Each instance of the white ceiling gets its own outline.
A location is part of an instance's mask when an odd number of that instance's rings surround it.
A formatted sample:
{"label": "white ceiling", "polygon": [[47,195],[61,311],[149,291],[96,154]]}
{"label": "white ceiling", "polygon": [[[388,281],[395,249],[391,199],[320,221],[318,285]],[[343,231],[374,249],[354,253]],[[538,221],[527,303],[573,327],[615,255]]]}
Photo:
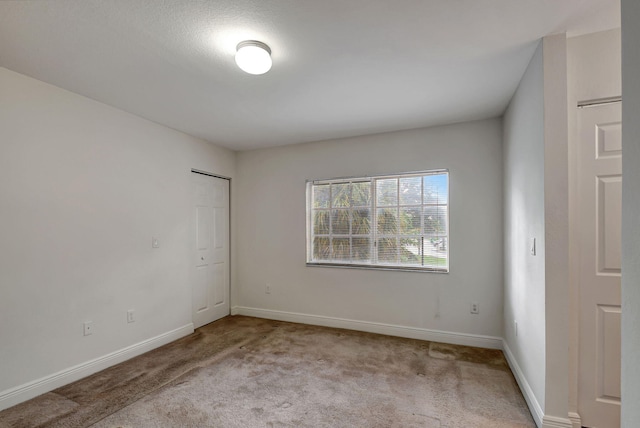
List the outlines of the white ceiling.
{"label": "white ceiling", "polygon": [[[620,0],[38,0],[0,1],[0,66],[20,72],[231,149],[241,150],[405,129],[499,116],[504,111],[531,57],[537,40],[547,34],[568,31],[571,36],[620,26]],[[265,42],[272,48],[273,68],[266,75],[254,76],[239,71],[234,62],[235,45],[250,38]]]}

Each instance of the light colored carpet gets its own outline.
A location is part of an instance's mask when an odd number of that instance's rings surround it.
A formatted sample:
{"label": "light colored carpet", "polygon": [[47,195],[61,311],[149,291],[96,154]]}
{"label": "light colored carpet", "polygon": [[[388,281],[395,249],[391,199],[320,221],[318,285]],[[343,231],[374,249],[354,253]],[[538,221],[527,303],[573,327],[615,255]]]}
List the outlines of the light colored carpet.
{"label": "light colored carpet", "polygon": [[241,317],[229,317],[198,330],[194,335],[0,413],[0,426],[37,427],[202,427],[535,427],[522,396],[501,352],[357,332]]}

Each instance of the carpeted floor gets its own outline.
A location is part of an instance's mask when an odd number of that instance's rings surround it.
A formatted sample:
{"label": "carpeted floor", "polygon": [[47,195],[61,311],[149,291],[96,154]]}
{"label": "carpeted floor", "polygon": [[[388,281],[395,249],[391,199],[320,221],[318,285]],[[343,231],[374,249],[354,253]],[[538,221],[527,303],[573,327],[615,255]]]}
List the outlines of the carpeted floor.
{"label": "carpeted floor", "polygon": [[450,345],[350,331],[235,316],[228,317],[199,329],[190,336],[4,411],[0,413],[0,427],[132,427],[438,427],[536,427],[501,351]]}

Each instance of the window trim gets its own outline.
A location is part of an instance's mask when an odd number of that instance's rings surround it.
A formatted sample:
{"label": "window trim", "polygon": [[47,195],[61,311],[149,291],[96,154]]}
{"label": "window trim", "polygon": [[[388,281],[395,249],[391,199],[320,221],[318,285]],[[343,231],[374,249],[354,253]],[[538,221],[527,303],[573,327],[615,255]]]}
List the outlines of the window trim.
{"label": "window trim", "polygon": [[[306,220],[306,266],[313,267],[328,267],[354,269],[381,270],[438,273],[449,273],[451,264],[449,247],[450,249],[450,174],[449,169],[433,169],[429,170],[389,174],[355,176],[326,179],[308,179],[305,184],[306,202],[305,210]],[[313,194],[312,189],[314,185],[349,183],[364,181],[371,182],[371,200],[372,232],[365,236],[371,239],[371,250],[372,260],[378,258],[375,249],[375,240],[381,236],[374,230],[377,226],[375,222],[377,215],[376,210],[383,207],[377,205],[376,194],[376,180],[387,179],[397,179],[410,177],[443,174],[447,175],[446,222],[445,236],[447,241],[446,253],[447,257],[447,264],[445,268],[402,265],[396,265],[369,263],[339,263],[328,261],[311,261],[313,256]],[[403,206],[398,201],[397,205],[389,206],[399,209]],[[353,237],[350,224],[349,237]],[[422,200],[421,207],[427,206]],[[402,235],[396,233],[398,240]],[[424,233],[424,224],[421,229]],[[331,212],[331,206],[327,209]],[[353,206],[347,209],[352,210]]]}

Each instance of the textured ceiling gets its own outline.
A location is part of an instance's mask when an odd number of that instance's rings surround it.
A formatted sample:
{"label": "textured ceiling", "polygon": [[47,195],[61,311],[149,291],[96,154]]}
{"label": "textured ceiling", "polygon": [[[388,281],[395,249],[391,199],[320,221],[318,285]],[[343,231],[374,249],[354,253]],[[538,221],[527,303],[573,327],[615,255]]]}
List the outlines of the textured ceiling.
{"label": "textured ceiling", "polygon": [[[21,0],[0,2],[0,65],[232,149],[240,150],[405,129],[493,117],[502,114],[531,57],[537,40],[544,35],[567,31],[571,35],[619,27],[620,0],[152,0]],[[265,42],[272,48],[273,68],[266,75],[254,76],[241,72],[234,63],[235,45],[249,38]]]}

